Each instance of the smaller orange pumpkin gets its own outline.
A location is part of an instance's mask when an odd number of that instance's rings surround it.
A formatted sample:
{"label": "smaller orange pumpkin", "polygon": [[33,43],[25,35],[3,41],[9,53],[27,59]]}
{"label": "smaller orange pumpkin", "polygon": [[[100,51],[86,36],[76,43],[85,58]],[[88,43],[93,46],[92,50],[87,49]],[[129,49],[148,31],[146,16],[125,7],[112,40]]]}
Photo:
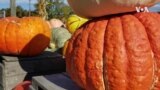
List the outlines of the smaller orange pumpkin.
{"label": "smaller orange pumpkin", "polygon": [[28,56],[34,56],[39,54],[43,52],[45,48],[49,45],[50,39],[50,31],[49,26],[46,22],[46,21],[38,17],[26,17],[19,19],[20,18],[15,18],[9,17],[11,18],[6,18],[0,19],[0,28],[1,26],[0,33],[0,54],[11,55]]}

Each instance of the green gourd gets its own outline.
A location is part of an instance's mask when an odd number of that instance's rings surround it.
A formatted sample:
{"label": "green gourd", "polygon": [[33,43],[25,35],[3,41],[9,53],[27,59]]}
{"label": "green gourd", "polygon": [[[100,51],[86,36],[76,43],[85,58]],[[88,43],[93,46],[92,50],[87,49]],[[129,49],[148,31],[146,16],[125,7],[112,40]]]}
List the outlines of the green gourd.
{"label": "green gourd", "polygon": [[62,49],[65,43],[69,38],[70,40],[71,35],[68,30],[62,27],[57,27],[59,28],[53,28],[51,32],[51,39],[49,47],[51,50],[51,51],[56,52],[54,51],[59,51],[60,50],[61,53],[63,51],[59,49],[61,49]]}

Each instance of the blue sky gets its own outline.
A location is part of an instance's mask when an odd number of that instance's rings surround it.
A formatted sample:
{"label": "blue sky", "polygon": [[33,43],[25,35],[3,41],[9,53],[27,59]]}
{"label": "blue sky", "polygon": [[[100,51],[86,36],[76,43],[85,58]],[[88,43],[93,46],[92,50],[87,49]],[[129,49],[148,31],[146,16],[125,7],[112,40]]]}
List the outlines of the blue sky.
{"label": "blue sky", "polygon": [[155,5],[150,8],[149,10],[155,12],[160,12],[160,3],[159,3]]}
{"label": "blue sky", "polygon": [[[16,0],[16,5],[19,5],[23,7],[23,8],[28,10],[29,8],[29,0]],[[9,8],[9,7],[10,3],[9,5],[10,0],[0,0],[0,9],[5,8]],[[37,4],[37,0],[31,0],[31,10],[35,9],[34,8],[34,6],[33,6],[36,2]],[[67,2],[67,0],[63,0],[65,1],[66,4]]]}
{"label": "blue sky", "polygon": [[[16,0],[16,4],[22,6],[23,8],[28,10],[29,8],[29,0]],[[10,0],[0,0],[0,9],[5,8],[9,8],[9,4]],[[149,9],[151,11],[157,12],[158,10],[160,13],[160,3],[158,4],[157,4]],[[31,10],[34,10],[34,6],[33,5],[38,2],[36,1],[38,0],[31,0]],[[67,0],[63,0],[65,1],[66,4],[67,2]]]}

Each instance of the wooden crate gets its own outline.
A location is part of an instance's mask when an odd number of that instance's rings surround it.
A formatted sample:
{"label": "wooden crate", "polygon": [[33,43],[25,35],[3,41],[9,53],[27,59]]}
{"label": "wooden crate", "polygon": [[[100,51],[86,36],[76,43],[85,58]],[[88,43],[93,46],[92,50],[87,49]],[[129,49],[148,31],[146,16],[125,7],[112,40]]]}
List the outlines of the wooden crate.
{"label": "wooden crate", "polygon": [[34,57],[29,57],[25,58],[12,56],[2,56],[0,57],[1,61],[0,66],[0,85],[2,88],[2,89],[0,88],[0,90],[10,90],[16,86],[14,85],[16,85],[24,80],[28,80],[32,78],[32,76],[43,75],[51,74],[55,73],[64,72],[65,70],[65,62],[61,55],[59,55],[59,54],[46,51],[44,53],[38,56]]}
{"label": "wooden crate", "polygon": [[32,85],[30,86],[30,90],[81,90],[69,77],[66,73],[60,73],[58,74],[47,75],[41,76],[37,76],[32,78]]}

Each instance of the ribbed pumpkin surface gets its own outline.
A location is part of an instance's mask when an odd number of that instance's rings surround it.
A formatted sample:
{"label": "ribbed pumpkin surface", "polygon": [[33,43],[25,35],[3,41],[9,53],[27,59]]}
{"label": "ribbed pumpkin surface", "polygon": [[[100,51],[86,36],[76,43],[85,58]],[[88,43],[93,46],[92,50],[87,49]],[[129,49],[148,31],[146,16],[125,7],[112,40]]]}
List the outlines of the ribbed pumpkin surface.
{"label": "ribbed pumpkin surface", "polygon": [[160,90],[160,15],[155,13],[137,13],[135,14],[128,14],[113,16],[108,16],[96,19],[89,22],[79,29],[75,33],[70,40],[68,46],[66,54],[67,71],[71,77],[78,85],[86,90],[149,90],[153,89],[154,90]]}
{"label": "ribbed pumpkin surface", "polygon": [[48,24],[47,25],[46,21],[45,21],[38,17],[25,17],[20,19],[18,18],[8,18],[0,19],[0,54],[14,55],[25,56],[32,56],[37,55],[43,52],[45,48],[49,45],[50,39],[50,32]]}

